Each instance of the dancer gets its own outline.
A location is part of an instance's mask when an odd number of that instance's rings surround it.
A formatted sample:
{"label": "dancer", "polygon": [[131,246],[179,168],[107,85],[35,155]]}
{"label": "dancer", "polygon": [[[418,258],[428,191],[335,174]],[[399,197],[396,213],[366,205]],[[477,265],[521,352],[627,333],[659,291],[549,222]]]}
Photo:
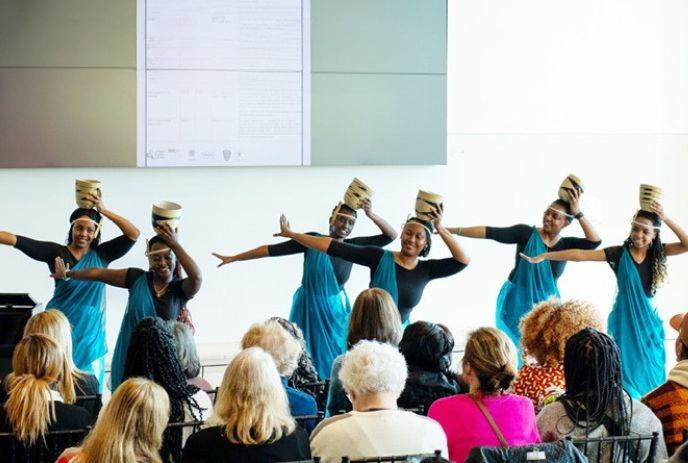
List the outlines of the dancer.
{"label": "dancer", "polygon": [[[200,289],[202,281],[200,268],[186,252],[177,239],[176,232],[166,223],[160,223],[156,230],[158,234],[147,243],[147,254],[149,262],[149,271],[138,268],[113,269],[93,268],[72,270],[58,257],[55,264],[55,271],[52,276],[57,280],[69,279],[73,280],[98,281],[114,286],[129,289],[128,303],[121,326],[111,364],[111,389],[114,390],[122,381],[123,369],[131,334],[141,320],[146,317],[157,316],[165,320],[176,320],[185,305]],[[177,261],[189,276],[182,279],[175,275]]]}
{"label": "dancer", "polygon": [[[608,319],[608,330],[618,345],[621,355],[624,387],[633,398],[638,398],[663,383],[665,378],[665,354],[663,326],[652,300],[658,288],[666,277],[666,257],[685,253],[688,249],[688,234],[664,213],[662,206],[657,202],[653,202],[649,211],[640,209],[633,217],[629,236],[622,245],[593,251],[573,250],[544,253],[532,258],[522,255],[527,262],[538,263],[545,260],[556,261],[606,261],[616,274],[618,289],[615,301]],[[660,238],[660,228],[663,221],[679,238],[679,242],[663,244]]]}
{"label": "dancer", "polygon": [[[409,317],[412,310],[420,301],[426,285],[432,280],[453,275],[464,269],[470,261],[469,257],[441,222],[444,208],[441,204],[434,212],[428,214],[433,218],[430,223],[415,217],[408,219],[404,226],[401,236],[401,250],[393,252],[372,246],[364,246],[338,241],[328,237],[313,236],[292,231],[286,217],[282,215],[280,219],[280,232],[276,235],[291,238],[308,247],[351,262],[369,267],[371,271],[370,287],[384,288],[393,298],[401,315],[401,320],[404,327],[409,324]],[[452,258],[422,260],[418,257],[426,257],[430,252],[433,227],[451,251]]]}
{"label": "dancer", "polygon": [[[139,230],[129,221],[106,208],[102,196],[90,195],[87,199],[93,202],[95,209],[78,208],[69,216],[70,226],[66,246],[52,242],[39,241],[0,230],[0,244],[13,246],[31,258],[48,264],[51,272],[55,273],[55,259],[59,258],[75,270],[86,268],[105,268],[113,261],[125,255],[133,246],[139,235]],[[53,296],[45,307],[49,309],[54,308],[63,312],[67,317],[72,328],[73,342],[73,359],[77,369],[97,376],[102,392],[105,369],[105,357],[107,350],[105,331],[105,285],[99,282],[87,281],[88,282],[61,280],[56,282]],[[108,218],[121,230],[122,236],[100,244],[101,235],[102,217]]]}
{"label": "dancer", "polygon": [[[565,262],[556,262],[535,266],[520,264],[519,254],[523,253],[530,256],[534,256],[546,251],[557,251],[569,249],[596,249],[601,243],[600,237],[580,209],[580,191],[574,188],[565,190],[567,200],[558,199],[551,203],[544,212],[541,227],[520,224],[504,228],[499,228],[488,226],[458,227],[447,228],[451,233],[466,237],[493,240],[503,243],[517,245],[515,264],[498,295],[496,313],[497,327],[506,333],[520,349],[520,336],[519,323],[522,317],[531,310],[534,305],[547,299],[551,296],[559,296],[557,281],[564,271]],[[574,220],[578,220],[586,238],[560,237],[560,232]]]}
{"label": "dancer", "polygon": [[[219,267],[233,262],[304,253],[304,261],[302,281],[293,298],[289,320],[299,326],[303,332],[308,351],[311,355],[320,378],[328,378],[331,370],[332,360],[345,351],[345,339],[351,305],[344,287],[350,276],[352,263],[344,259],[330,256],[310,250],[295,240],[291,240],[275,245],[265,245],[237,255],[229,256],[212,253],[221,260]],[[397,236],[396,231],[383,219],[373,212],[371,200],[367,199],[363,201],[363,209],[367,217],[371,219],[383,234],[373,236],[348,238],[357,220],[357,214],[355,210],[343,203],[339,203],[334,209],[330,218],[329,239],[356,245],[382,247],[392,242]],[[309,233],[314,236],[322,236],[316,233]]]}

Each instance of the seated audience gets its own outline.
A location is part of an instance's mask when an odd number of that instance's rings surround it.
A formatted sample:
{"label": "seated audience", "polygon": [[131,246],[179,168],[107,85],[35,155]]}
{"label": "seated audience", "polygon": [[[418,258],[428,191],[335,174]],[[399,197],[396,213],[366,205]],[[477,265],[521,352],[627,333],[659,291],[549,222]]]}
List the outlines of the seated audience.
{"label": "seated audience", "polygon": [[311,357],[307,350],[304,336],[300,327],[286,319],[281,317],[273,317],[269,319],[277,322],[293,337],[298,341],[301,347],[301,354],[298,360],[298,364],[296,369],[288,379],[289,386],[302,391],[307,392],[304,388],[305,385],[315,383],[321,381],[315,368]]}
{"label": "seated audience", "polygon": [[[135,377],[142,377],[153,381],[164,388],[170,400],[170,410],[169,423],[197,421],[204,421],[210,414],[212,403],[207,393],[194,386],[188,385],[180,364],[177,358],[173,337],[162,319],[158,317],[146,317],[141,321],[132,334],[126,357],[124,371],[124,379]],[[183,431],[179,428],[169,428],[164,432],[161,453],[164,462],[172,461],[180,455],[183,442],[191,432],[191,428],[185,427]]]}
{"label": "seated audience", "polygon": [[226,370],[219,391],[213,414],[207,423],[209,427],[191,436],[184,447],[183,463],[278,462],[304,460],[310,458],[307,433],[296,424],[289,411],[289,406],[282,380],[271,356],[258,347],[251,347],[240,352],[232,361]]}
{"label": "seated audience", "polygon": [[463,392],[454,372],[450,371],[452,351],[454,347],[454,338],[448,328],[443,325],[425,321],[419,321],[411,324],[405,329],[399,346],[408,366],[408,376],[405,388],[398,400],[398,407],[409,408],[423,407],[425,415],[431,404],[437,399]]}
{"label": "seated audience", "polygon": [[563,360],[566,342],[570,337],[586,327],[592,327],[601,331],[602,323],[592,304],[576,300],[562,302],[552,298],[537,305],[523,317],[520,323],[521,340],[524,362],[511,389],[513,393],[530,398],[534,405],[537,413],[547,404],[552,402],[565,391]]}
{"label": "seated audience", "polygon": [[500,442],[486,415],[482,412],[479,403],[483,406],[494,421],[500,433],[510,446],[524,445],[539,442],[539,438],[533,404],[529,399],[507,392],[515,376],[516,352],[511,340],[502,332],[495,328],[479,328],[469,335],[462,360],[463,378],[469,385],[470,393],[440,399],[433,403],[427,416],[438,421],[442,426],[447,436],[450,461],[464,462],[471,448],[482,446],[499,446]]}
{"label": "seated audience", "polygon": [[395,346],[373,341],[362,341],[345,354],[339,375],[341,382],[353,405],[353,411],[325,420],[318,425],[311,436],[311,454],[322,458],[323,463],[339,463],[343,455],[353,459],[369,457],[411,454],[431,454],[436,450],[441,450],[443,455],[447,456],[447,440],[442,428],[433,420],[397,408],[397,400],[403,389],[407,375],[406,362]]}
{"label": "seated audience", "polygon": [[178,321],[170,320],[165,322],[174,338],[177,357],[187,380],[187,384],[197,387],[204,391],[214,391],[214,387],[205,379],[200,376],[201,370],[201,365],[192,331],[189,325]]}
{"label": "seated audience", "polygon": [[[634,400],[623,390],[620,358],[617,345],[609,336],[592,328],[586,328],[571,337],[566,345],[564,357],[564,368],[566,384],[566,392],[553,403],[545,406],[538,416],[537,423],[543,442],[550,442],[569,436],[576,438],[639,435],[649,436],[655,431],[661,434],[662,428],[659,420],[650,409],[638,401]],[[639,461],[645,461],[649,450],[650,441],[643,441],[640,447]],[[604,444],[599,461],[609,461],[612,447]],[[660,438],[657,454],[658,458],[667,458],[666,445]],[[588,450],[591,463],[596,461],[597,449]]]}
{"label": "seated audience", "polygon": [[80,447],[66,450],[56,463],[126,463],[135,462],[158,463],[162,462],[159,452],[162,442],[162,435],[167,425],[170,412],[170,403],[167,394],[163,388],[151,381],[141,378],[130,378],[122,383],[114,392],[111,398],[100,414],[95,425]]}
{"label": "seated audience", "polygon": [[[365,340],[373,340],[397,346],[402,336],[401,318],[398,310],[391,296],[385,290],[378,288],[371,288],[361,292],[355,300],[349,321],[347,337],[347,349],[350,349],[360,341]],[[351,408],[338,375],[344,358],[345,354],[335,358],[332,366],[327,404],[327,415],[333,416]]]}
{"label": "seated audience", "polygon": [[[31,334],[24,337],[15,347],[12,360],[13,372],[6,378],[7,400],[0,409],[0,432],[13,432],[27,449],[43,444],[43,437],[46,432],[52,431],[83,429],[91,423],[91,417],[87,410],[77,406],[64,403],[63,397],[54,387],[64,382],[66,391],[73,391],[73,385],[65,352],[55,339],[43,334]],[[5,449],[0,448],[0,455],[5,455]]]}
{"label": "seated audience", "polygon": [[[300,344],[276,321],[268,320],[264,322],[253,324],[244,335],[241,343],[243,350],[252,347],[259,347],[272,356],[288,398],[289,405],[292,416],[297,417],[317,414],[317,406],[314,398],[311,395],[288,386],[288,379],[297,367],[297,363],[302,351]],[[308,421],[306,425],[307,431],[311,431],[315,425],[315,421]]]}
{"label": "seated audience", "polygon": [[669,324],[678,331],[675,347],[677,363],[669,373],[667,382],[645,396],[641,401],[652,410],[662,423],[668,454],[672,454],[683,441],[683,430],[688,427],[688,317],[684,314],[673,316]]}

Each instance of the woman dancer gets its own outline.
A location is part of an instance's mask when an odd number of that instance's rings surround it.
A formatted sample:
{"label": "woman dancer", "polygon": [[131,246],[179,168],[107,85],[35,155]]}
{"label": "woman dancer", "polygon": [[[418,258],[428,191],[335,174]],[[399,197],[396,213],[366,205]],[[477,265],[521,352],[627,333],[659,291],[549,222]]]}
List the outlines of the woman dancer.
{"label": "woman dancer", "polygon": [[[348,318],[351,307],[344,287],[350,276],[352,265],[350,261],[310,250],[294,239],[275,245],[264,245],[249,251],[233,256],[224,256],[213,252],[221,261],[218,267],[232,262],[303,253],[304,257],[303,275],[301,285],[294,295],[289,319],[302,329],[308,350],[311,355],[320,378],[329,378],[332,362],[336,357],[344,352]],[[382,247],[396,239],[397,233],[387,222],[372,211],[372,202],[367,198],[362,205],[366,216],[372,220],[383,234],[373,236],[348,238],[357,220],[357,212],[341,202],[334,209],[330,218],[329,239],[350,244]],[[320,236],[317,232],[310,235]]]}
{"label": "woman dancer", "polygon": [[[401,250],[393,252],[372,246],[361,246],[335,240],[329,237],[321,237],[293,232],[286,217],[282,215],[280,219],[281,232],[276,235],[291,238],[308,247],[351,262],[369,267],[371,271],[371,281],[370,286],[384,289],[392,296],[400,312],[402,325],[408,325],[410,312],[419,303],[426,285],[432,280],[449,276],[458,273],[468,265],[470,258],[442,224],[443,205],[430,214],[433,218],[432,222],[425,222],[415,217],[408,219],[401,233]],[[430,250],[433,227],[451,251],[452,258],[422,260],[418,257],[426,257]]]}
{"label": "woman dancer", "polygon": [[[564,271],[565,262],[554,262],[536,266],[520,264],[519,254],[523,253],[530,256],[534,256],[546,251],[557,251],[569,249],[594,249],[600,245],[601,241],[597,233],[580,209],[580,192],[576,189],[566,189],[567,201],[557,199],[548,206],[544,213],[541,227],[520,224],[504,228],[486,226],[460,227],[448,228],[449,232],[465,237],[494,240],[503,243],[517,245],[515,264],[498,295],[496,313],[497,327],[506,333],[518,348],[520,344],[519,322],[523,316],[531,310],[534,305],[553,296],[559,297],[557,281]],[[574,220],[578,220],[586,238],[560,237],[560,232]]]}
{"label": "woman dancer", "polygon": [[[544,260],[557,261],[606,261],[616,274],[618,290],[613,307],[608,319],[608,330],[618,345],[621,355],[624,387],[633,398],[638,398],[663,383],[665,376],[665,355],[663,326],[652,300],[658,288],[666,277],[666,257],[685,253],[688,249],[688,234],[667,216],[659,203],[653,201],[651,211],[639,210],[633,217],[629,236],[622,245],[593,251],[572,250],[544,253],[532,258],[522,256],[529,262],[538,263]],[[679,242],[663,244],[660,238],[660,228],[663,221],[679,237]]]}
{"label": "woman dancer", "polygon": [[[52,242],[39,241],[10,233],[0,231],[0,243],[15,247],[32,259],[47,263],[51,272],[55,272],[55,259],[59,258],[75,270],[86,268],[106,268],[110,263],[126,254],[134,244],[139,235],[139,230],[129,221],[106,208],[100,196],[90,195],[88,199],[94,203],[95,209],[78,208],[70,216],[70,226],[66,246]],[[107,349],[105,334],[105,300],[104,295],[105,285],[99,282],[62,280],[56,282],[53,296],[45,307],[58,309],[66,315],[72,328],[73,338],[73,358],[77,369],[96,375],[102,391],[105,369],[105,356]],[[112,221],[121,230],[122,236],[100,244],[100,234],[103,216]]]}
{"label": "woman dancer", "polygon": [[[82,281],[99,281],[110,285],[129,289],[129,299],[120,330],[112,360],[111,370],[111,389],[114,390],[122,381],[123,369],[131,334],[141,320],[146,317],[159,317],[165,320],[176,320],[188,300],[194,297],[200,289],[202,281],[200,269],[195,262],[186,252],[177,239],[176,233],[167,223],[162,223],[156,229],[157,235],[148,242],[146,253],[149,261],[149,272],[139,268],[116,269],[92,268],[74,270],[65,265],[60,258],[56,259],[54,278],[58,280],[70,279]],[[175,277],[174,272],[178,261],[188,276],[182,279]]]}

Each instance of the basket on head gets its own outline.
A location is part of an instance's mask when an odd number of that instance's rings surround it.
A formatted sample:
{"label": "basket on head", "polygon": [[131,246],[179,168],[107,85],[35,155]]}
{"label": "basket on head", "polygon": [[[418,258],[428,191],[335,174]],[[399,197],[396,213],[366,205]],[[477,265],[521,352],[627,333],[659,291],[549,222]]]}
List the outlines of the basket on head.
{"label": "basket on head", "polygon": [[567,195],[567,191],[570,192],[576,191],[580,194],[584,193],[585,188],[583,183],[581,179],[573,174],[570,174],[563,180],[559,188],[558,193],[558,197],[563,200],[568,202],[569,200]]}
{"label": "basket on head", "polygon": [[168,201],[158,201],[152,205],[152,216],[151,214],[152,225],[154,229],[158,226],[160,222],[164,223],[168,223],[173,230],[177,230],[179,221],[182,215],[182,206],[176,203]]}
{"label": "basket on head", "polygon": [[101,188],[102,184],[99,180],[89,179],[76,179],[75,184],[75,198],[78,207],[88,209],[93,208],[94,204],[90,199],[88,199],[91,194],[99,197],[102,193]]}
{"label": "basket on head", "polygon": [[427,191],[419,190],[417,195],[415,207],[415,213],[417,218],[423,221],[430,221],[434,218],[429,214],[440,208],[439,207],[443,204],[444,199],[441,195]]}
{"label": "basket on head", "polygon": [[652,185],[646,184],[641,184],[639,190],[639,197],[640,209],[645,211],[652,212],[651,206],[653,202],[661,202],[662,194],[662,189],[658,187]]}
{"label": "basket on head", "polygon": [[355,210],[363,208],[363,202],[367,199],[371,199],[374,193],[374,191],[358,178],[354,178],[348,187],[344,195],[344,203],[349,207]]}

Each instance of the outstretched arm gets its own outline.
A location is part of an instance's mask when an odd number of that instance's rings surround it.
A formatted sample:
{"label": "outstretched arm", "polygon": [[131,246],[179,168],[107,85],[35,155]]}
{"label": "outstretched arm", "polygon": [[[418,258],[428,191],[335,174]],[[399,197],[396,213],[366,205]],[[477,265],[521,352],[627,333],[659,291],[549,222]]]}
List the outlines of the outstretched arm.
{"label": "outstretched arm", "polygon": [[584,261],[606,261],[606,256],[604,250],[590,250],[570,249],[568,250],[543,253],[537,256],[531,257],[520,252],[520,257],[533,264],[539,263],[545,260],[560,261],[575,261],[579,262]]}
{"label": "outstretched arm", "polygon": [[90,268],[77,270],[69,270],[69,264],[65,264],[62,258],[58,257],[55,260],[55,272],[49,276],[55,279],[69,279],[93,281],[99,281],[113,286],[122,287],[126,287],[126,281],[127,269]]}
{"label": "outstretched arm", "polygon": [[17,236],[9,232],[4,231],[0,231],[0,244],[5,245],[11,246],[15,246],[17,241]]}
{"label": "outstretched arm", "polygon": [[678,255],[688,251],[688,235],[681,227],[668,217],[666,215],[661,205],[655,202],[652,205],[653,212],[675,233],[680,242],[668,243],[664,245],[665,253],[668,256]]}
{"label": "outstretched arm", "polygon": [[140,235],[140,231],[128,220],[123,217],[118,215],[106,208],[103,202],[102,197],[91,194],[89,199],[93,202],[95,207],[98,212],[113,222],[122,232],[125,236],[129,237],[132,241],[136,241]]}
{"label": "outstretched arm", "polygon": [[470,263],[470,258],[450,232],[441,223],[443,212],[443,206],[441,203],[438,209],[430,214],[434,216],[433,223],[437,232],[448,247],[454,259],[458,262],[467,265]]}
{"label": "outstretched arm", "polygon": [[248,251],[235,255],[222,255],[218,253],[213,253],[211,254],[216,257],[222,261],[218,264],[218,268],[222,266],[233,262],[250,260],[262,258],[269,257],[268,245],[263,245]]}
{"label": "outstretched arm", "polygon": [[188,298],[192,298],[200,290],[202,282],[202,277],[200,268],[192,258],[185,250],[177,240],[177,236],[175,232],[168,223],[163,223],[156,228],[156,231],[175,254],[179,262],[188,276],[182,280],[181,287],[184,293]]}
{"label": "outstretched arm", "polygon": [[363,208],[366,214],[375,224],[381,231],[384,234],[388,237],[393,241],[397,238],[398,234],[394,228],[386,221],[372,211],[372,204],[369,198],[363,201]]}
{"label": "outstretched arm", "polygon": [[279,236],[292,239],[304,246],[326,253],[333,238],[321,236],[315,236],[292,231],[288,220],[283,213],[280,217],[280,232],[274,234],[273,236]]}
{"label": "outstretched arm", "polygon": [[484,239],[486,238],[486,226],[474,226],[470,227],[447,227],[446,229],[449,233],[471,238]]}

